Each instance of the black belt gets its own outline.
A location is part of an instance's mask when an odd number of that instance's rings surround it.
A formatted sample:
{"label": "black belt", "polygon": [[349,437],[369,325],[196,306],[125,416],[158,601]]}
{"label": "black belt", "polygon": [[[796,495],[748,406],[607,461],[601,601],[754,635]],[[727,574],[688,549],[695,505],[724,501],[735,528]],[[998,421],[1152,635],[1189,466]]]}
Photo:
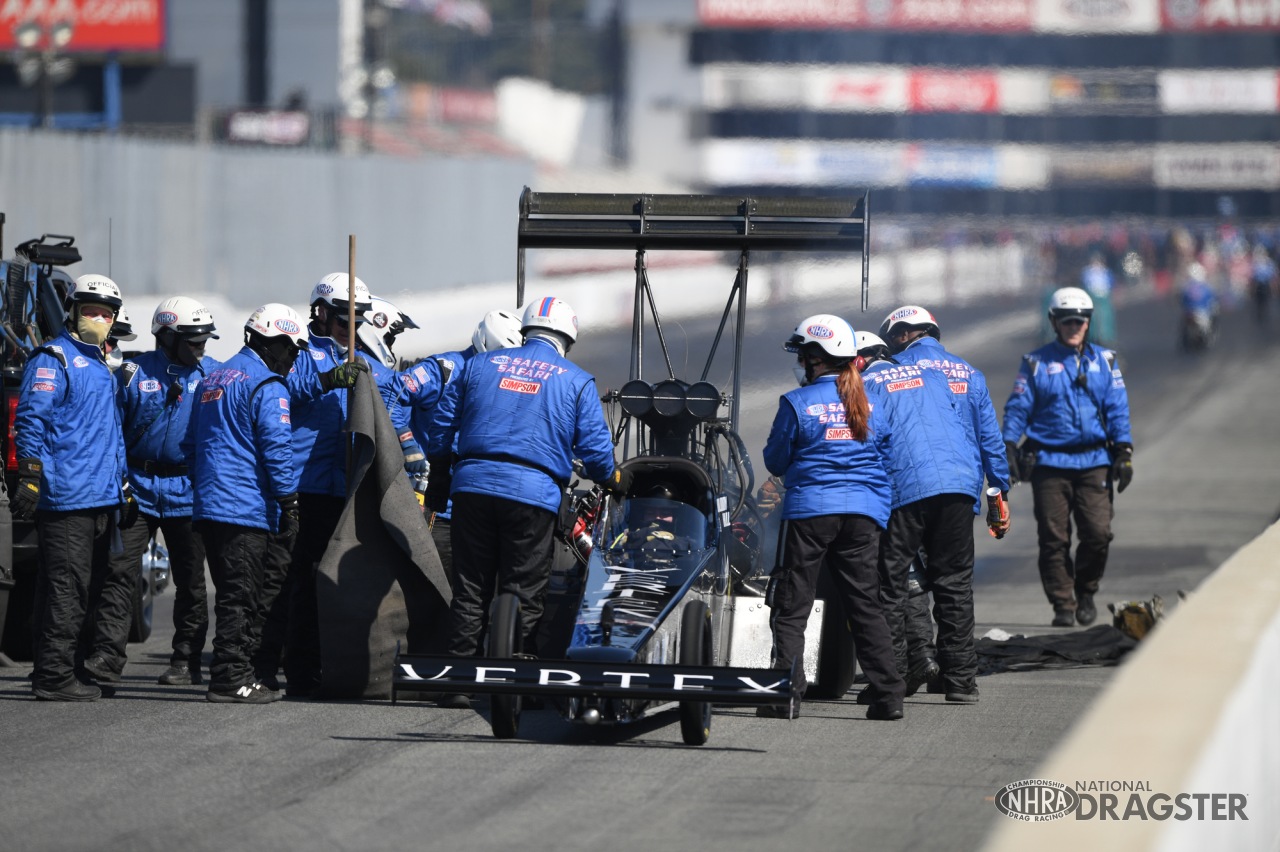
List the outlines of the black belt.
{"label": "black belt", "polygon": [[131,456],[127,456],[127,463],[130,468],[138,469],[149,475],[167,477],[188,476],[188,466],[184,464],[174,464]]}

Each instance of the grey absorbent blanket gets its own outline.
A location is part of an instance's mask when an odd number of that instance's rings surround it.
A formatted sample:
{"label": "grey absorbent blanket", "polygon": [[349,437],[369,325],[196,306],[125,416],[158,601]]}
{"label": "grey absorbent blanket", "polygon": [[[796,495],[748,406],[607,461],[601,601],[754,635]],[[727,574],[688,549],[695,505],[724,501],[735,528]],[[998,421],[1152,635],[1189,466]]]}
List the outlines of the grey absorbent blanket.
{"label": "grey absorbent blanket", "polygon": [[318,568],[317,593],[322,663],[321,696],[332,698],[359,699],[390,698],[393,657],[399,644],[405,653],[429,653],[433,635],[439,635],[437,622],[445,616],[451,596],[449,584],[422,512],[403,468],[404,461],[398,438],[372,377],[362,373],[349,398],[348,429],[354,437],[346,506]]}

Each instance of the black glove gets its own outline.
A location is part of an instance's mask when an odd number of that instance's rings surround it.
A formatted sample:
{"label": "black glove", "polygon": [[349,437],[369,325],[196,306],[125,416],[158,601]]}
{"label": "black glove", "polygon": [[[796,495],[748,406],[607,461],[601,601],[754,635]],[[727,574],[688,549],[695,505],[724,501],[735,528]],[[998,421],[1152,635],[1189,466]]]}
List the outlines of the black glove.
{"label": "black glove", "polygon": [[339,388],[351,388],[355,386],[359,373],[369,373],[369,366],[363,359],[357,358],[351,361],[344,362],[321,374],[320,379],[322,389],[327,392]]}
{"label": "black glove", "polygon": [[119,518],[117,522],[118,528],[122,530],[129,529],[137,522],[139,514],[139,505],[130,482],[126,479],[122,484],[122,498],[119,508]]}
{"label": "black glove", "polygon": [[16,517],[30,517],[35,511],[39,503],[41,484],[41,477],[43,466],[41,460],[34,458],[25,458],[18,461],[18,481],[10,502],[12,514]]}
{"label": "black glove", "polygon": [[615,467],[613,474],[605,481],[600,485],[606,490],[616,495],[625,495],[630,488],[633,480],[632,470]]}
{"label": "black glove", "polygon": [[442,513],[448,511],[451,486],[451,474],[452,456],[447,455],[430,458],[429,463],[430,471],[425,496],[425,503],[428,510],[437,513]]}
{"label": "black glove", "polygon": [[278,537],[290,539],[295,539],[300,529],[300,519],[299,494],[296,492],[276,498],[281,511],[278,526]]}
{"label": "black glove", "polygon": [[1005,441],[1006,455],[1009,470],[1010,486],[1015,485],[1024,480],[1022,474],[1019,462],[1020,458],[1019,450],[1015,442]]}
{"label": "black glove", "polygon": [[428,462],[419,444],[414,440],[411,432],[401,437],[401,445],[404,458],[404,469],[410,474],[426,474],[428,469]]}
{"label": "black glove", "polygon": [[1117,491],[1122,493],[1129,485],[1133,476],[1133,467],[1132,463],[1133,445],[1125,442],[1117,442],[1114,446],[1114,455],[1110,471],[1111,481],[1116,485]]}

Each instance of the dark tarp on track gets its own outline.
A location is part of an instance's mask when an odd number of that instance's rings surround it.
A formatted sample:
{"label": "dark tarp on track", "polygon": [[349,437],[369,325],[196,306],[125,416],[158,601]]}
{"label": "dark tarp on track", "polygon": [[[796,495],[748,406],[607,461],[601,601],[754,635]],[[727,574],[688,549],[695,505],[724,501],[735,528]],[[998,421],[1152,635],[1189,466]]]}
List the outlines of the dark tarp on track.
{"label": "dark tarp on track", "polygon": [[417,499],[404,472],[402,451],[384,404],[370,375],[362,373],[355,388],[350,391],[348,429],[354,435],[349,498],[317,572],[317,590],[322,662],[321,696],[333,698],[364,699],[390,698],[393,657],[399,643],[407,653],[432,653],[431,637],[440,635],[436,622],[445,616],[452,593]]}
{"label": "dark tarp on track", "polygon": [[1004,641],[983,637],[976,642],[980,674],[1048,668],[1076,667],[1087,665],[1115,665],[1139,643],[1113,626],[1103,624],[1080,631],[1040,635],[1031,637],[1015,635]]}

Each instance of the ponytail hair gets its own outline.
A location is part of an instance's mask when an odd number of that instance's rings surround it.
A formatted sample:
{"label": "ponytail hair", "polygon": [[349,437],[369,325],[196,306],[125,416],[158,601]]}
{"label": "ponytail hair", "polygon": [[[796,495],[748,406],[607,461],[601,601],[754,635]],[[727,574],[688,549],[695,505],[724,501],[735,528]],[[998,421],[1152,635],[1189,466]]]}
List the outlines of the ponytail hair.
{"label": "ponytail hair", "polygon": [[854,360],[850,360],[841,365],[837,374],[837,386],[838,394],[845,408],[846,422],[851,431],[852,437],[859,441],[866,441],[869,433],[870,407],[863,382]]}

